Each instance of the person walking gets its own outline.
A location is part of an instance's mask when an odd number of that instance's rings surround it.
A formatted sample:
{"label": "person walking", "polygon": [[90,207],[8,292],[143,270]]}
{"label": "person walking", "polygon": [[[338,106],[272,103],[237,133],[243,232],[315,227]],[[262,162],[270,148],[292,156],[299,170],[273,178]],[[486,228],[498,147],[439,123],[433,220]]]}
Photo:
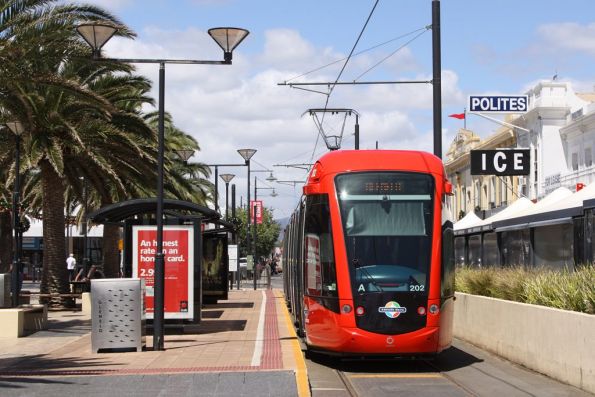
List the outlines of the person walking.
{"label": "person walking", "polygon": [[73,281],[75,276],[76,264],[76,260],[73,253],[72,252],[66,260],[67,268],[69,275],[69,282]]}

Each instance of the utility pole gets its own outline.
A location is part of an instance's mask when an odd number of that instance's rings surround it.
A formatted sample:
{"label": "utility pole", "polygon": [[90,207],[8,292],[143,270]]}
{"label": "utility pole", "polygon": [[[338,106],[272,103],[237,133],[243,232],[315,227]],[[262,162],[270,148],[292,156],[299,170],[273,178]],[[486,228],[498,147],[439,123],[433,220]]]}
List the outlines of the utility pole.
{"label": "utility pole", "polygon": [[434,153],[437,157],[442,158],[442,140],[441,95],[441,54],[440,31],[440,0],[432,0],[432,30],[433,76],[433,121],[434,143]]}

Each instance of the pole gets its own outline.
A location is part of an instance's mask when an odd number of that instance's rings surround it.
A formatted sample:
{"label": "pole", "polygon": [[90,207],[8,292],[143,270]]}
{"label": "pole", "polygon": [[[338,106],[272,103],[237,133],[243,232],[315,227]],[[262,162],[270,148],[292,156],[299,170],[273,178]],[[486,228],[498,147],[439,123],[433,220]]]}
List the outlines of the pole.
{"label": "pole", "polygon": [[82,223],[84,237],[83,244],[83,263],[84,275],[88,275],[88,265],[89,261],[88,250],[88,225],[87,220],[88,206],[87,187],[86,178],[83,177],[83,198],[84,212],[83,225]]}
{"label": "pole", "polygon": [[20,221],[19,214],[19,210],[20,174],[20,135],[15,133],[15,182],[14,182],[12,210],[13,216],[13,236],[14,240],[13,259],[13,263],[11,275],[12,305],[13,307],[17,307],[19,303],[19,295],[20,261],[19,238]]}
{"label": "pole", "polygon": [[[231,192],[232,198],[231,197],[232,214],[232,218],[235,219],[236,215],[236,188],[235,184],[232,184],[231,188],[232,194]],[[238,262],[238,268],[236,277],[237,281],[237,290],[241,289],[240,288],[241,278],[241,269]],[[234,231],[232,235],[232,240],[234,244],[237,244],[237,235],[235,231]]]}
{"label": "pole", "polygon": [[165,64],[161,61],[159,71],[159,103],[158,136],[158,170],[157,203],[156,215],[157,233],[157,243],[155,261],[154,298],[153,342],[153,351],[164,350],[164,289],[165,275],[163,251],[163,206],[164,162],[164,96],[165,74]]}
{"label": "pole", "polygon": [[218,166],[215,166],[215,187],[214,198],[215,210],[217,213],[219,209],[218,202]]}
{"label": "pole", "polygon": [[[246,160],[248,178],[247,179],[247,203],[246,207],[247,219],[246,244],[246,255],[248,256],[250,252],[250,246],[251,248],[250,239],[250,225],[251,221],[250,212],[250,160]],[[255,272],[255,264],[253,260],[253,275]]]}
{"label": "pole", "polygon": [[441,106],[441,57],[440,34],[440,0],[432,0],[432,38],[433,60],[433,118],[434,140],[434,153],[437,157],[442,158],[442,139],[441,135],[442,131]]}
{"label": "pole", "polygon": [[255,175],[254,180],[254,200],[255,204],[254,206],[250,205],[250,209],[253,214],[254,212],[253,237],[253,264],[254,262],[253,278],[254,290],[258,289],[257,288],[257,281],[256,254],[257,233],[256,208],[255,208],[257,197],[257,178]]}
{"label": "pole", "polygon": [[229,218],[229,182],[225,182],[226,196],[226,200],[225,215],[225,219],[228,220]]}
{"label": "pole", "polygon": [[360,115],[356,114],[355,133],[354,132],[355,138],[355,150],[359,150],[359,116]]}

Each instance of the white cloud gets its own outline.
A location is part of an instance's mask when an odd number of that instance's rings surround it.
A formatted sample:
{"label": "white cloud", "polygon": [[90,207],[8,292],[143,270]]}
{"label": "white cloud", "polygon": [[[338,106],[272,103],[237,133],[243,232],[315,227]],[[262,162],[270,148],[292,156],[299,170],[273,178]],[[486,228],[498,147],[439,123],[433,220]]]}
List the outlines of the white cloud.
{"label": "white cloud", "polygon": [[577,51],[584,52],[591,55],[595,55],[595,23],[584,25],[569,22],[565,23],[555,23],[542,25],[538,29],[538,33],[545,42],[546,46],[550,47],[551,50],[558,50]]}

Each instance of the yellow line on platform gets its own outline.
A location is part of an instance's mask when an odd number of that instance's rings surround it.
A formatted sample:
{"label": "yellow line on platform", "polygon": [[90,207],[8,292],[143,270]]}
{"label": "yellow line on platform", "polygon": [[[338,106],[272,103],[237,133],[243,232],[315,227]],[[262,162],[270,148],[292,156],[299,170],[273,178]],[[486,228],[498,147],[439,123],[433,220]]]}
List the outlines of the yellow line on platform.
{"label": "yellow line on platform", "polygon": [[282,298],[277,303],[282,306],[286,321],[286,325],[293,340],[291,342],[297,368],[296,369],[296,380],[298,392],[298,396],[303,397],[310,397],[310,393],[307,370],[306,364],[301,349],[291,318],[284,299],[283,292],[274,290],[275,296]]}
{"label": "yellow line on platform", "polygon": [[361,374],[357,375],[348,375],[349,378],[440,378],[443,376],[439,374]]}

